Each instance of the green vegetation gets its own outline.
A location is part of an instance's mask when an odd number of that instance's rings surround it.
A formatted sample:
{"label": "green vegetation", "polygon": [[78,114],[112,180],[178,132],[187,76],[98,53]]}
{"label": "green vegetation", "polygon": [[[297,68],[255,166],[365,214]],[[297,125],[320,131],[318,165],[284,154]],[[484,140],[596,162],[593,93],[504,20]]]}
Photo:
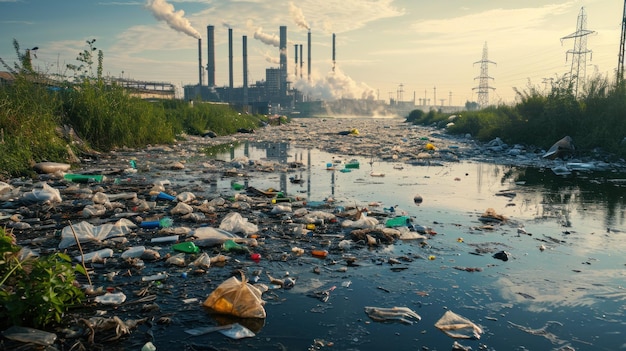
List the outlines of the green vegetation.
{"label": "green vegetation", "polygon": [[[623,81],[616,85],[611,85],[605,77],[595,76],[586,83],[582,93],[576,97],[568,80],[562,78],[557,80],[548,92],[530,85],[523,91],[517,91],[517,103],[512,106],[504,105],[492,106],[479,110],[458,112],[461,116],[453,120],[454,124],[447,127],[448,132],[454,134],[469,134],[481,141],[488,141],[498,137],[510,144],[522,144],[547,149],[556,141],[567,135],[572,137],[579,153],[584,155],[600,150],[621,157],[626,156],[626,145],[623,141],[626,136],[626,85]],[[444,127],[450,123],[449,114],[444,114],[433,111],[427,113],[417,110],[408,115],[407,122]]]}
{"label": "green vegetation", "polygon": [[28,251],[15,244],[15,238],[0,227],[0,328],[4,329],[10,325],[28,326],[38,328],[60,323],[65,313],[72,307],[81,303],[84,298],[82,290],[76,286],[75,276],[76,272],[87,274],[81,265],[72,266],[70,257],[64,254],[57,253],[44,257],[37,257]]}
{"label": "green vegetation", "polygon": [[[56,80],[33,69],[31,50],[22,51],[17,41],[13,41],[18,60],[12,67],[0,58],[0,64],[14,75],[15,80],[8,84],[0,84],[0,155],[0,178],[31,175],[33,163],[43,161],[69,162],[68,147],[75,153],[89,152],[93,149],[100,151],[108,151],[121,147],[139,147],[151,144],[168,144],[184,134],[200,135],[210,130],[218,135],[234,134],[239,129],[254,129],[267,120],[265,116],[241,114],[226,105],[207,104],[199,102],[192,104],[179,100],[147,101],[131,95],[127,90],[103,76],[103,53],[94,46],[95,40],[87,40],[87,48],[76,57],[77,64],[67,64],[67,70],[73,75]],[[85,143],[70,143],[65,132],[71,128]]]}

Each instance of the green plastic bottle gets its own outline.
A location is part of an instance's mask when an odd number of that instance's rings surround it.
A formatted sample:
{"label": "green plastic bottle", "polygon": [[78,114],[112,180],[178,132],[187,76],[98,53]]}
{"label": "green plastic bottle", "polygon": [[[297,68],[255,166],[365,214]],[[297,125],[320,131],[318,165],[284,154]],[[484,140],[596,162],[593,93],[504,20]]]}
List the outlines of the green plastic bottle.
{"label": "green plastic bottle", "polygon": [[408,226],[410,223],[410,217],[408,216],[400,216],[392,218],[391,218],[386,221],[385,225],[389,228],[395,227]]}
{"label": "green plastic bottle", "polygon": [[249,252],[249,249],[245,246],[241,245],[237,243],[231,239],[227,239],[223,244],[222,247],[224,251],[231,252]]}
{"label": "green plastic bottle", "polygon": [[177,243],[172,246],[172,249],[175,251],[187,253],[198,253],[199,251],[199,247],[194,244],[194,243],[190,241],[186,241],[186,242]]}
{"label": "green plastic bottle", "polygon": [[106,178],[102,175],[95,175],[73,174],[65,174],[63,179],[68,180],[77,183],[99,183],[101,182]]}

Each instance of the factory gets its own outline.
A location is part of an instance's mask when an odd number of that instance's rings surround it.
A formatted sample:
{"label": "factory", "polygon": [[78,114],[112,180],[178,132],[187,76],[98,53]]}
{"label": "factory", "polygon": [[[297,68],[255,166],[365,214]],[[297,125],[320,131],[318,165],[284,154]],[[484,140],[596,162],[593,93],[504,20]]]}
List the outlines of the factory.
{"label": "factory", "polygon": [[[187,85],[183,87],[185,99],[217,103],[228,103],[242,112],[268,114],[286,114],[290,115],[299,114],[303,111],[310,112],[316,112],[324,107],[322,101],[307,102],[305,96],[300,92],[292,87],[288,77],[287,50],[287,26],[280,26],[279,47],[280,61],[278,67],[265,68],[265,80],[253,82],[248,82],[247,36],[242,36],[243,83],[236,87],[233,76],[233,28],[228,28],[228,70],[229,82],[227,86],[217,87],[215,81],[216,66],[215,37],[215,27],[210,24],[207,28],[207,62],[205,67],[202,61],[202,40],[198,38],[198,56],[199,62],[198,85]],[[296,68],[299,62],[301,74],[304,62],[302,45],[295,45]],[[308,36],[307,78],[311,76],[311,34],[309,30]],[[207,84],[203,82],[204,70],[206,70]],[[297,61],[299,56],[301,62]]]}

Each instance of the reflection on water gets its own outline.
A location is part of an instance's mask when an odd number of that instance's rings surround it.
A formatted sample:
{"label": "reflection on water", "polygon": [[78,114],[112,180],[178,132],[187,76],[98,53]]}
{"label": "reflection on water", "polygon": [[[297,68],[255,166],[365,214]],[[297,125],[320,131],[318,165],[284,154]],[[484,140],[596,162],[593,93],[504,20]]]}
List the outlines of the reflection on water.
{"label": "reflection on water", "polygon": [[[339,286],[326,305],[297,292],[281,292],[282,302],[268,306],[268,320],[259,336],[269,335],[291,349],[306,349],[314,338],[329,339],[340,349],[372,350],[389,348],[388,340],[393,337],[395,350],[416,350],[420,346],[448,350],[453,341],[432,327],[447,308],[481,325],[488,331],[480,341],[463,341],[475,349],[504,350],[548,350],[568,346],[582,350],[607,350],[623,348],[624,312],[626,293],[624,289],[626,238],[624,219],[623,175],[611,173],[581,173],[566,177],[557,176],[550,170],[475,162],[464,162],[439,165],[396,165],[374,159],[357,158],[361,167],[347,171],[342,167],[352,156],[331,154],[312,149],[297,149],[286,143],[246,143],[216,156],[229,162],[245,157],[251,160],[277,163],[282,171],[249,174],[245,184],[259,188],[278,188],[286,194],[304,196],[310,200],[336,199],[337,205],[359,205],[379,213],[392,206],[414,218],[414,222],[434,227],[436,234],[425,248],[409,241],[382,248],[356,248],[348,254],[360,257],[361,266],[351,267],[344,273],[338,273],[335,266],[327,266],[323,276],[311,275],[311,262],[303,261],[301,267],[288,268],[301,284],[314,279],[320,283]],[[409,306],[423,317],[416,327],[369,323],[363,313],[363,306]],[[478,217],[489,207],[510,219],[507,223],[493,229],[484,228]],[[391,271],[385,261],[394,256],[411,257],[407,270]],[[492,258],[492,253],[501,250],[509,252],[512,258],[506,262]],[[221,193],[229,190],[228,179],[219,179],[216,186]],[[469,273],[454,267],[479,267],[482,271]],[[424,201],[417,206],[413,200],[418,193]],[[305,334],[302,338],[288,338],[280,336]],[[478,253],[476,246],[493,250]],[[341,265],[341,252],[333,257]],[[540,332],[546,326],[550,326],[550,334]],[[348,288],[339,287],[349,280]]]}

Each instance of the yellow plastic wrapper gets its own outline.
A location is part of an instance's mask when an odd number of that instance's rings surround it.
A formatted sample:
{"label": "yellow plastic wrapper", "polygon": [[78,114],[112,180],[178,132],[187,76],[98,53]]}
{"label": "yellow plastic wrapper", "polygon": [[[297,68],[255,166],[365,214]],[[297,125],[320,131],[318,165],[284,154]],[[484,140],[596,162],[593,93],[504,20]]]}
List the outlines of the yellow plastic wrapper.
{"label": "yellow plastic wrapper", "polygon": [[204,302],[203,306],[208,308],[217,313],[231,315],[243,318],[266,318],[266,312],[264,308],[265,301],[261,298],[262,292],[257,287],[248,283],[242,273],[242,280],[232,277],[226,280],[213,291]]}

